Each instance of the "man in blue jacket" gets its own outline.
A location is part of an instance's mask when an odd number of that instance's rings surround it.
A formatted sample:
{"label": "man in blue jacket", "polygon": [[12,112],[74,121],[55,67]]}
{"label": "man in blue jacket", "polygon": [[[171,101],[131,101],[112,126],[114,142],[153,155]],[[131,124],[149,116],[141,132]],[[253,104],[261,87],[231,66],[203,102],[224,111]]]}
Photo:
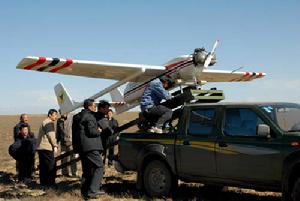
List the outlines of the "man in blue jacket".
{"label": "man in blue jacket", "polygon": [[146,88],[141,98],[141,104],[140,102],[141,110],[144,114],[145,112],[150,115],[157,116],[159,117],[156,123],[155,122],[155,126],[150,129],[150,132],[161,133],[163,133],[162,128],[165,123],[172,118],[172,110],[162,105],[160,105],[160,102],[164,99],[166,100],[171,99],[171,96],[167,90],[169,87],[170,89],[173,82],[169,76],[164,76],[160,78],[157,78],[151,81]]}

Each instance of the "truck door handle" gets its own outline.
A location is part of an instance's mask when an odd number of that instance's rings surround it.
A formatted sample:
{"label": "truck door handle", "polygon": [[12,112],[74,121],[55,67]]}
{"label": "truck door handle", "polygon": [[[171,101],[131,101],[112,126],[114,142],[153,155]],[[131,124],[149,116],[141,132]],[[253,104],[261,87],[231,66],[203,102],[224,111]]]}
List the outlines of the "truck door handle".
{"label": "truck door handle", "polygon": [[229,146],[225,143],[227,142],[219,142],[219,147],[226,147]]}
{"label": "truck door handle", "polygon": [[184,140],[183,143],[183,145],[191,145],[190,141],[188,140]]}

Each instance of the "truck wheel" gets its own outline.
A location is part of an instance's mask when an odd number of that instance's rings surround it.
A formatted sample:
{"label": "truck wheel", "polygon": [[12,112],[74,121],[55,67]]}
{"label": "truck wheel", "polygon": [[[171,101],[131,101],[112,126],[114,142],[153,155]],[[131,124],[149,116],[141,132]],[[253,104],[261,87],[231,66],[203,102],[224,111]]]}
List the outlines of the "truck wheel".
{"label": "truck wheel", "polygon": [[144,173],[144,186],[147,194],[152,197],[157,197],[166,196],[170,193],[172,186],[172,176],[169,170],[163,162],[156,160],[154,160],[149,163],[146,167]]}
{"label": "truck wheel", "polygon": [[299,201],[300,199],[300,178],[298,178],[295,183],[293,187],[292,196],[292,200],[295,201]]}

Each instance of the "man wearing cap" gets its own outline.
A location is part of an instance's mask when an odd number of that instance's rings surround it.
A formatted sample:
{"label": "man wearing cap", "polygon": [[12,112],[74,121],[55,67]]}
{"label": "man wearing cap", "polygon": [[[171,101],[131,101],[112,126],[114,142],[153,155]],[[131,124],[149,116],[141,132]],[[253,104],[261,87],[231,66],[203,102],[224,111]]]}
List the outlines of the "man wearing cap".
{"label": "man wearing cap", "polygon": [[147,114],[155,116],[160,116],[155,124],[155,126],[150,129],[150,132],[161,133],[163,133],[162,128],[165,123],[172,118],[172,110],[162,105],[160,105],[160,102],[164,99],[166,100],[171,99],[171,96],[167,90],[167,89],[171,88],[173,82],[169,76],[164,76],[160,78],[157,78],[151,81],[146,88],[141,98],[141,102],[140,104],[141,110],[144,114],[146,112]]}

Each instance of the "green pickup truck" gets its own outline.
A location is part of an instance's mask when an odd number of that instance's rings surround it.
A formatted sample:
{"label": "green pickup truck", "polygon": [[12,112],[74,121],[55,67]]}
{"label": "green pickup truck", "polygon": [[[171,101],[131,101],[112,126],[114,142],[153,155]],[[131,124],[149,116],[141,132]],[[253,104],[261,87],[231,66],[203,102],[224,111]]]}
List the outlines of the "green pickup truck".
{"label": "green pickup truck", "polygon": [[164,134],[138,133],[122,133],[120,137],[118,160],[115,166],[119,171],[137,171],[137,188],[144,188],[147,194],[154,197],[167,196],[178,183],[178,179],[187,182],[199,182],[209,186],[232,186],[250,188],[262,190],[281,191],[284,200],[300,201],[300,105],[292,103],[209,103],[207,104],[187,104],[182,107],[174,131]]}

